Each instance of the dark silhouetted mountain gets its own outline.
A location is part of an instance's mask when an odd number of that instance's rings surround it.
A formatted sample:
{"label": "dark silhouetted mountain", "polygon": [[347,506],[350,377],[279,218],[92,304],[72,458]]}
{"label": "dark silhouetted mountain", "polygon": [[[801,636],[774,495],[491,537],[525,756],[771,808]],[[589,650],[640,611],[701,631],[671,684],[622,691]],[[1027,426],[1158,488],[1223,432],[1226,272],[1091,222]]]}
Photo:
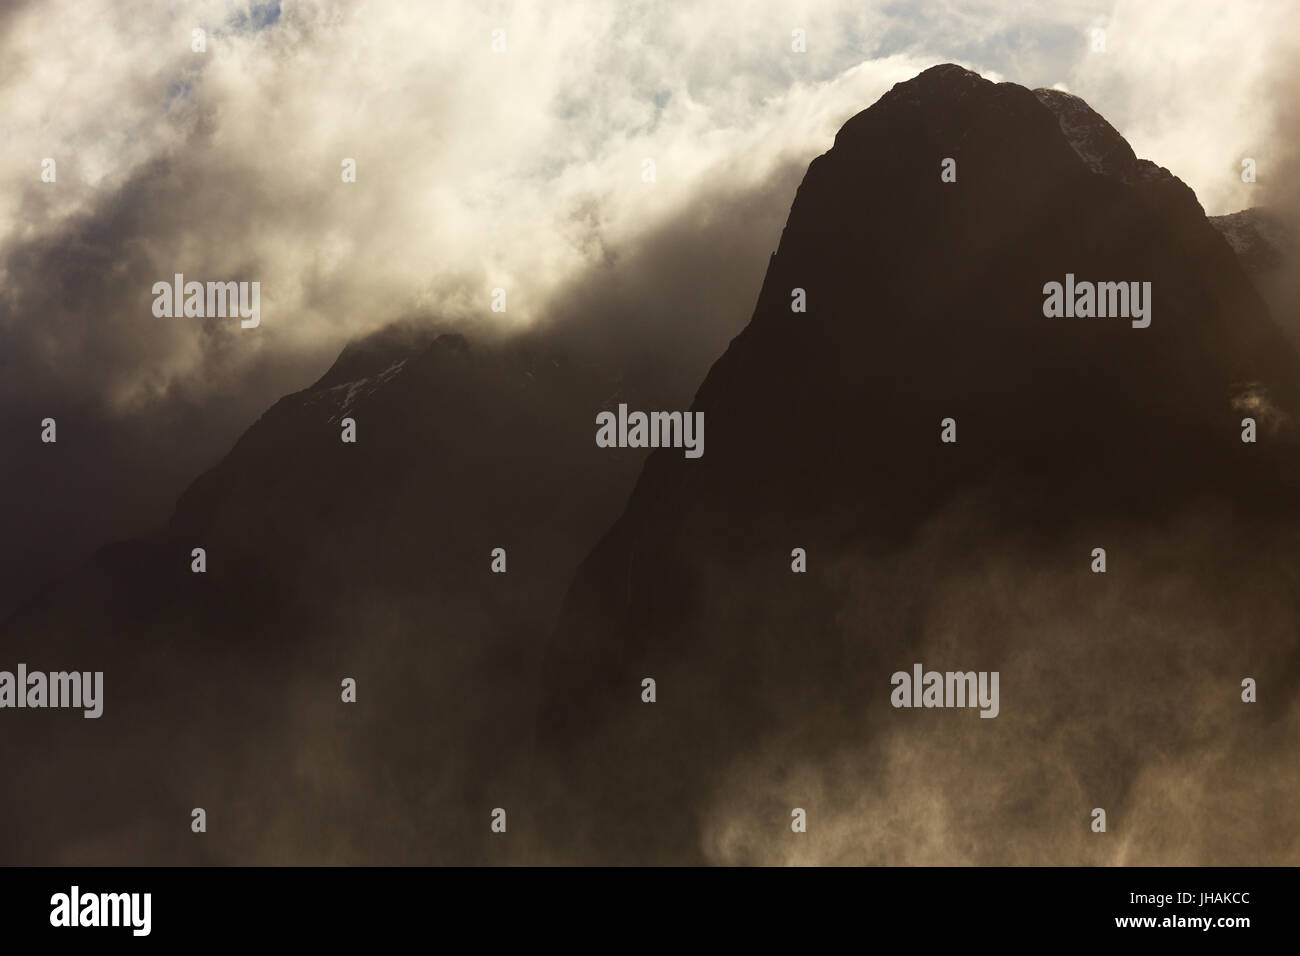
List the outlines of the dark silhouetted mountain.
{"label": "dark silhouetted mountain", "polygon": [[[596,409],[635,386],[529,339],[478,342],[405,323],[352,344],[315,384],[276,403],[219,463],[192,484],[159,534],[107,548],[82,572],[45,589],[5,625],[6,659],[38,668],[105,671],[106,714],[96,722],[63,713],[5,712],[22,733],[5,738],[8,758],[35,766],[34,753],[59,753],[47,768],[5,790],[6,860],[97,862],[425,862],[481,859],[478,802],[503,796],[482,793],[531,734],[530,671],[574,569],[623,505],[643,453],[596,449],[592,439]],[[190,808],[204,805],[213,823],[201,841],[187,830]],[[339,701],[342,678],[356,678],[360,705],[351,709]],[[192,548],[206,549],[206,573],[191,572]],[[492,551],[506,549],[507,573],[490,572]],[[355,421],[357,442],[341,442],[343,418]]]}
{"label": "dark silhouetted mountain", "polygon": [[[651,453],[625,512],[582,567],[553,636],[546,676],[555,687],[538,738],[554,791],[543,829],[558,855],[619,861],[1064,862],[1295,860],[1295,816],[1274,791],[1296,746],[1280,732],[1297,669],[1297,358],[1226,244],[1182,181],[1142,159],[1076,96],[999,83],[947,64],[899,85],[842,127],[831,150],[813,161],[799,190],[751,322],[710,370],[692,405],[706,417],[707,453],[696,461],[664,448]],[[919,661],[938,670],[1001,671],[1002,715],[892,709],[890,675]],[[1152,325],[1139,329],[1123,318],[1045,318],[1044,283],[1078,280],[1152,282]],[[1240,680],[1267,679],[1279,696],[1268,709],[1240,703]],[[1268,822],[1231,838],[1212,823],[1227,808]],[[1089,812],[1107,806],[1115,834],[1090,842]],[[1259,418],[1259,443],[1241,442],[1243,414]],[[809,809],[809,833],[790,832],[793,807]],[[1108,573],[1090,573],[1093,547],[1109,549]],[[808,573],[791,573],[792,548],[807,549]],[[955,418],[959,442],[940,442],[941,420]],[[657,680],[657,703],[640,701],[644,677]],[[806,290],[807,314],[791,312],[793,289]],[[940,181],[943,159],[956,159],[957,182]]]}

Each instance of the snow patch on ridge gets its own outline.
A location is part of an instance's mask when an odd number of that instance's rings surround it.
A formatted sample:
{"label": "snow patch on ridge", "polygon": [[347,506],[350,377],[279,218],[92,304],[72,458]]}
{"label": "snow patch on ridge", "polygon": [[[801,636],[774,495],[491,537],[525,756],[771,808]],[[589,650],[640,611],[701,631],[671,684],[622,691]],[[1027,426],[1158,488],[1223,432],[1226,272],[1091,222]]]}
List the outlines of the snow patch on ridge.
{"label": "snow patch on ridge", "polygon": [[333,386],[319,391],[312,396],[314,401],[335,405],[335,411],[327,421],[332,424],[338,422],[350,412],[359,400],[377,391],[399,373],[407,360],[403,359],[393,363],[378,374]]}
{"label": "snow patch on ridge", "polygon": [[1093,172],[1131,184],[1171,177],[1168,171],[1147,160],[1138,159],[1123,136],[1081,98],[1063,90],[1039,88],[1033,91],[1038,100],[1055,114],[1063,134],[1074,150]]}

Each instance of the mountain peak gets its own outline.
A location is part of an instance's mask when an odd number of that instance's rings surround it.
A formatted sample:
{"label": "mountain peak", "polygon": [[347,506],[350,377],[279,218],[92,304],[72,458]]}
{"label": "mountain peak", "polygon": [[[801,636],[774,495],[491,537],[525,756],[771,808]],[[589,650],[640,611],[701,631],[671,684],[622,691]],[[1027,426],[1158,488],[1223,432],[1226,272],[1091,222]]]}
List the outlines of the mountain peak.
{"label": "mountain peak", "polygon": [[941,81],[949,83],[978,83],[989,82],[976,72],[954,63],[950,62],[936,65],[925,70],[908,82],[930,82]]}
{"label": "mountain peak", "polygon": [[950,62],[930,67],[914,77],[896,84],[881,98],[882,103],[895,98],[918,105],[936,98],[948,99],[961,96],[984,86],[992,87],[996,85],[973,71]]}
{"label": "mountain peak", "polygon": [[1090,171],[1127,185],[1175,179],[1169,171],[1150,161],[1138,158],[1124,137],[1083,99],[1064,90],[1040,88],[1033,90],[1011,82],[995,83],[966,68],[952,63],[943,63],[929,68],[912,78],[894,85],[875,106],[854,116],[839,130],[835,143],[855,141],[870,124],[866,117],[873,112],[899,109],[917,112],[915,133],[932,136],[937,142],[948,141],[954,148],[967,141],[974,127],[998,122],[1014,131],[1044,130],[1034,113],[1045,106],[1071,149]]}
{"label": "mountain peak", "polygon": [[348,343],[328,370],[311,388],[312,390],[329,388],[374,375],[397,362],[411,357],[429,347],[431,343],[447,336],[435,327],[417,320],[398,320]]}

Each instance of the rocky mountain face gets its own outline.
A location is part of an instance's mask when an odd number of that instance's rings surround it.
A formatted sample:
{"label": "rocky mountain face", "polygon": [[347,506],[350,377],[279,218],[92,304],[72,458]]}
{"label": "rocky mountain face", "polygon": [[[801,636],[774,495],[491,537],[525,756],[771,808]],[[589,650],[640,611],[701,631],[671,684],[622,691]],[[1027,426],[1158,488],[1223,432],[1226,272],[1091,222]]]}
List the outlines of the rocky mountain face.
{"label": "rocky mountain face", "polygon": [[[1183,182],[1133,153],[1082,101],[938,66],[897,87],[845,125],[802,182],[752,321],[710,371],[693,404],[706,418],[710,450],[697,462],[668,449],[651,454],[626,511],[582,567],[551,641],[548,679],[558,686],[539,731],[553,776],[555,852],[625,861],[1056,862],[1295,859],[1294,825],[1275,792],[1296,747],[1281,731],[1297,666],[1295,583],[1297,358],[1224,241]],[[966,712],[893,709],[890,675],[920,662],[940,670],[1001,671],[1003,712],[991,721]],[[1045,318],[1044,284],[1078,280],[1151,282],[1151,324],[1139,329],[1123,318]],[[1240,702],[1241,679],[1265,673],[1281,698],[1265,709]],[[1258,815],[1235,844],[1212,823],[1227,808]],[[1087,815],[1101,806],[1124,825],[1110,840],[1092,839]],[[1259,442],[1242,443],[1242,417],[1259,419]],[[820,825],[791,833],[794,807]],[[643,678],[657,680],[657,703],[639,699]],[[1107,572],[1092,573],[1093,548],[1108,553]],[[793,549],[806,550],[808,572],[792,572]],[[791,312],[796,288],[807,292],[807,314]],[[943,159],[956,159],[956,182],[941,181]],[[941,442],[941,421],[954,420],[957,442]]]}
{"label": "rocky mountain face", "polygon": [[[318,383],[277,403],[183,497],[162,533],[108,549],[78,577],[48,587],[2,628],[8,657],[37,667],[105,670],[105,717],[12,713],[0,756],[30,769],[0,795],[8,861],[97,863],[760,862],[1244,863],[1297,861],[1295,681],[1300,674],[1296,428],[1300,363],[1224,239],[1177,177],[1136,157],[1114,130],[1074,96],[990,82],[949,64],[902,83],[848,122],[804,176],[749,324],[712,367],[690,406],[706,417],[705,455],[595,447],[595,413],[624,402],[648,412],[678,401],[610,367],[579,362],[544,333],[501,343],[400,326],[350,347]],[[1000,713],[891,707],[891,673],[925,668],[1001,673]],[[1151,283],[1149,327],[1118,317],[1045,317],[1044,285],[1078,281]],[[191,808],[208,809],[208,833],[188,831]],[[494,807],[508,810],[508,834],[488,831]],[[342,678],[357,680],[357,705],[339,703]],[[1240,702],[1245,677],[1259,681],[1259,703]],[[1108,810],[1109,833],[1089,831],[1095,807]],[[1244,416],[1258,419],[1258,441],[1241,442]],[[490,571],[496,547],[506,549],[507,574]],[[342,444],[343,418],[354,419],[358,441]],[[793,809],[807,812],[807,833],[791,831]],[[198,546],[208,570],[190,570]]]}
{"label": "rocky mountain face", "polygon": [[1040,88],[1033,91],[1035,97],[1057,116],[1061,131],[1074,150],[1092,172],[1129,184],[1174,178],[1169,171],[1148,160],[1138,158],[1119,132],[1080,98],[1062,90]]}

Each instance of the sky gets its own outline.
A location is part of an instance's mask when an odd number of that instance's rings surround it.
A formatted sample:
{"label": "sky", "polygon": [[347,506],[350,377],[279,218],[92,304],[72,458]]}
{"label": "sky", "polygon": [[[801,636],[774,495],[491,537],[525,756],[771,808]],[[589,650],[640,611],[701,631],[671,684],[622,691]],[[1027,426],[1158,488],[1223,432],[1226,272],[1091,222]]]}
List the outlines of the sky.
{"label": "sky", "polygon": [[[102,542],[165,518],[176,495],[279,396],[311,384],[348,340],[401,318],[418,316],[495,332],[521,330],[563,315],[598,315],[612,329],[690,335],[693,323],[709,323],[722,344],[743,325],[802,172],[846,120],[894,85],[939,62],[957,62],[994,80],[1063,88],[1083,97],[1126,137],[1139,155],[1169,168],[1191,186],[1210,215],[1236,211],[1289,188],[1294,5],[1268,0],[1221,2],[791,2],[720,0],[687,3],[599,2],[147,2],[108,0],[18,0],[0,11],[0,389],[0,442],[8,451],[0,495],[17,506],[0,517],[6,548],[0,615],[20,590]],[[234,320],[154,317],[152,286],[179,273],[198,281],[260,281],[262,324],[253,330]],[[60,460],[39,445],[39,421],[48,415],[60,420]],[[1242,184],[1239,163],[1256,158],[1260,182]],[[506,312],[490,310],[496,288],[506,290]],[[43,181],[43,160],[54,159],[55,182]],[[342,178],[344,160],[355,160],[356,182]]]}

